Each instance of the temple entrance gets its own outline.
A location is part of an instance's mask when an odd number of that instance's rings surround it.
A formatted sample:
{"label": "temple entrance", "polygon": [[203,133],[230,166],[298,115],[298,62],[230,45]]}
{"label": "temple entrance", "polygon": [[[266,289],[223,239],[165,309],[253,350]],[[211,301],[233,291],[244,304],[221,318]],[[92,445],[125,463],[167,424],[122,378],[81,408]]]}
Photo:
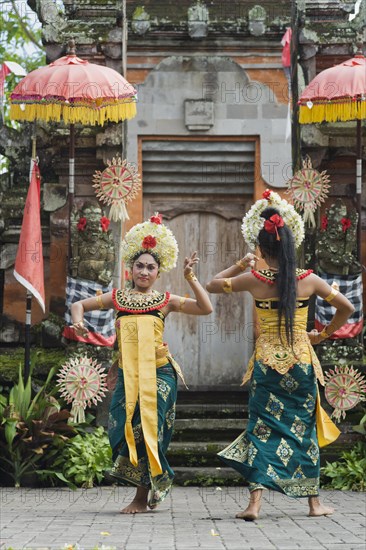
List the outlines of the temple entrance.
{"label": "temple entrance", "polygon": [[[163,139],[159,138],[142,141],[144,220],[158,210],[163,215],[165,223],[171,228],[177,239],[180,253],[177,268],[167,275],[163,274],[158,282],[157,288],[182,295],[194,296],[183,276],[183,259],[196,249],[201,259],[196,274],[203,285],[216,273],[229,266],[246,253],[246,247],[240,231],[242,217],[252,204],[255,142],[198,139]],[[249,294],[234,295],[211,295],[214,310],[211,315],[200,317],[172,314],[167,321],[165,337],[175,358],[182,367],[188,387],[193,390],[209,390],[237,389],[253,348],[252,300]]]}

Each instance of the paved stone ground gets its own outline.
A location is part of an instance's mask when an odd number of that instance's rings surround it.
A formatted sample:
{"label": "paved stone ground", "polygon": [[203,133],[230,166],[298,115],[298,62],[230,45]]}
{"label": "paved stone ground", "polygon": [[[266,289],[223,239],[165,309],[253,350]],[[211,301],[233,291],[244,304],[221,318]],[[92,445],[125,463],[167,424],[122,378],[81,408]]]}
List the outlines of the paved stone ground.
{"label": "paved stone ground", "polygon": [[236,487],[209,488],[189,487],[175,487],[160,509],[146,514],[127,516],[119,514],[118,510],[132,499],[133,489],[121,487],[104,487],[85,490],[70,491],[66,489],[22,489],[0,488],[0,549],[62,549],[67,544],[79,544],[81,549],[88,550],[98,546],[113,547],[119,550],[187,550],[203,549],[210,550],[298,550],[364,550],[366,546],[366,529],[365,525],[366,493],[338,492],[322,492],[323,500],[337,509],[332,517],[307,518],[307,499],[294,500],[273,492],[265,492],[261,519],[252,523],[234,519],[235,513],[242,508],[248,494],[247,489]]}

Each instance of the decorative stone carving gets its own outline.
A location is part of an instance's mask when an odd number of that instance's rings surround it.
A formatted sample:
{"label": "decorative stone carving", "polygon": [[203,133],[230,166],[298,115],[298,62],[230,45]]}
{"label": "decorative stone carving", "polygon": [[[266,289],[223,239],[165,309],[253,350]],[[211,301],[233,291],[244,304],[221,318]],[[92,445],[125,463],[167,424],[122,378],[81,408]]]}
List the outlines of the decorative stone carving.
{"label": "decorative stone carving", "polygon": [[151,26],[150,19],[150,15],[145,11],[144,6],[136,7],[133,13],[132,18],[131,27],[134,33],[141,36],[145,34],[149,30]]}
{"label": "decorative stone carving", "polygon": [[185,100],[185,124],[188,130],[199,131],[206,131],[210,129],[214,124],[214,105],[213,101],[201,100]]}
{"label": "decorative stone carving", "polygon": [[73,278],[79,278],[97,282],[102,285],[107,285],[111,282],[114,265],[115,254],[112,233],[109,229],[109,219],[103,216],[101,207],[96,202],[86,201],[82,207],[80,213],[74,210],[71,224],[72,246],[72,253],[71,270]]}
{"label": "decorative stone carving", "polygon": [[198,0],[195,5],[193,5],[189,8],[187,12],[188,24],[188,32],[189,36],[193,39],[201,39],[206,37],[208,33],[209,13],[207,7]]}
{"label": "decorative stone carving", "polygon": [[256,36],[262,36],[266,31],[266,23],[267,15],[266,11],[263,7],[259,5],[255,5],[248,13],[249,23],[249,31],[251,35]]}
{"label": "decorative stone carving", "polygon": [[357,229],[358,215],[355,209],[351,208],[347,214],[347,208],[342,199],[338,199],[326,210],[326,214],[322,217],[320,234],[316,249],[319,267],[325,272],[330,274],[351,275],[360,273],[361,267],[357,257]]}

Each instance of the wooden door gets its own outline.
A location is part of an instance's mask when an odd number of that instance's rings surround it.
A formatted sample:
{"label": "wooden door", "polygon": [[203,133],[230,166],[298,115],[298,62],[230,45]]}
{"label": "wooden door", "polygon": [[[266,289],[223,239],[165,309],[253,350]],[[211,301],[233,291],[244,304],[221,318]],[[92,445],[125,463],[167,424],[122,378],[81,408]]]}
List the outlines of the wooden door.
{"label": "wooden door", "polygon": [[[253,340],[252,317],[253,305],[251,297],[247,292],[228,295],[211,295],[214,312],[208,316],[190,316],[172,312],[166,321],[165,338],[174,356],[182,368],[189,388],[196,390],[210,390],[238,389],[240,382],[253,349]],[[164,221],[171,229],[176,237],[179,247],[178,266],[168,274],[162,274],[155,288],[184,296],[194,297],[190,287],[183,277],[183,267],[184,257],[197,249],[200,259],[196,273],[203,287],[214,274],[231,265],[246,253],[246,247],[240,229],[242,217],[251,205],[251,197],[223,197],[201,196],[189,200],[187,195],[168,196],[150,195],[144,194],[144,219],[148,219],[156,210],[163,214]]]}

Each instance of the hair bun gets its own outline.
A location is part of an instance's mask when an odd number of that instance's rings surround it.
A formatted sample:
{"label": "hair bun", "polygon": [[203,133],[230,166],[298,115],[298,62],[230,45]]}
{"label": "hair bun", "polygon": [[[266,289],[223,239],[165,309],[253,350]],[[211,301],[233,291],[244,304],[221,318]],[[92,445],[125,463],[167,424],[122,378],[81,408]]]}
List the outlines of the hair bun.
{"label": "hair bun", "polygon": [[268,220],[274,215],[281,215],[278,209],[277,209],[273,207],[268,207],[259,215],[266,220]]}

